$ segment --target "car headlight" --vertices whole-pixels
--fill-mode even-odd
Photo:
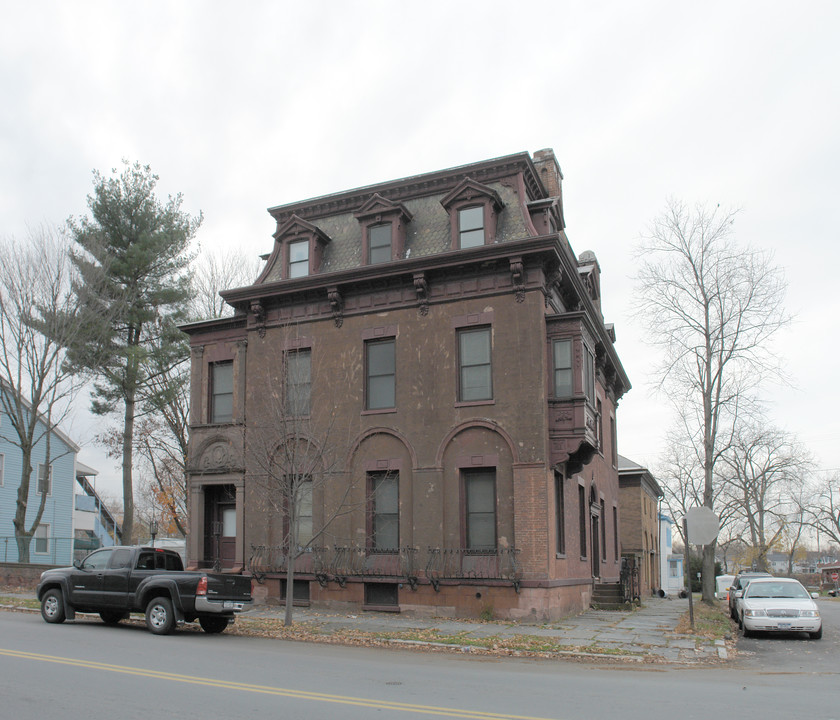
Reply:
[[[747,617],[766,617],[767,613],[764,609],[745,609],[744,615]]]
[[[820,617],[820,614],[818,610],[800,610],[800,617],[804,617],[815,618]]]

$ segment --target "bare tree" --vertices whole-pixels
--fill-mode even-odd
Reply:
[[[220,295],[220,291],[252,284],[259,275],[261,260],[257,257],[250,259],[237,250],[229,248],[218,252],[200,252],[193,264],[193,296],[190,305],[190,315],[194,320],[217,318],[232,314],[232,308],[226,304]]]
[[[828,537],[833,543],[840,545],[840,472],[827,473],[823,478],[813,480],[810,486],[811,492],[810,499],[803,504],[803,511],[805,515],[807,524],[820,535]]]
[[[24,242],[9,237],[0,242],[0,407],[8,420],[0,429],[0,437],[21,449],[22,467],[13,523],[20,562],[28,562],[30,541],[42,519],[48,493],[41,490],[39,505],[31,512],[29,497],[34,454],[44,451],[44,472],[48,473],[56,457],[52,439],[53,429],[66,419],[72,401],[82,382],[66,370],[64,346],[80,332],[78,305],[71,291],[71,267],[69,261],[67,236],[61,229],[44,226],[31,232]]]
[[[779,541],[788,525],[791,497],[797,482],[801,482],[808,472],[809,459],[807,454],[789,434],[763,424],[749,422],[738,427],[728,450],[722,459],[721,473],[724,477],[726,493],[746,527],[755,553],[754,562],[757,569],[767,571],[767,554]]]
[[[286,574],[284,625],[292,625],[296,561],[303,556],[325,551],[324,544],[333,537],[332,530],[336,520],[365,506],[364,488],[360,488],[340,469],[341,449],[349,447],[348,438],[342,437],[331,402],[311,403],[313,372],[310,352],[287,352],[284,358],[278,359],[271,373],[274,378],[259,400],[260,409],[252,417],[248,430],[248,451],[251,463],[250,484],[272,517],[282,525],[273,532],[279,538],[283,554],[280,563]],[[343,383],[333,379],[331,383],[321,383],[320,387],[343,387]]]
[[[740,408],[750,400],[750,392],[780,369],[768,340],[790,321],[784,309],[785,278],[768,253],[737,244],[731,234],[736,213],[699,205],[692,211],[679,201],[670,201],[665,211],[653,222],[639,247],[640,267],[637,276],[637,306],[645,325],[647,341],[663,350],[663,360],[656,372],[659,386],[697,431],[688,436],[694,438],[703,461],[703,505],[715,510],[715,470],[721,455],[725,452]],[[714,562],[715,546],[713,542],[703,549],[703,601],[714,603]]]

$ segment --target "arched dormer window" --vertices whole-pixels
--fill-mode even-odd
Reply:
[[[406,225],[411,221],[412,215],[403,204],[392,202],[375,192],[354,215],[360,222],[362,234],[362,263],[368,265],[377,264],[400,259],[405,256]]]
[[[498,215],[504,206],[500,196],[495,190],[470,179],[466,178],[440,201],[450,216],[451,238],[451,248],[455,250],[481,246],[495,242]]]
[[[321,229],[293,214],[287,222],[280,226],[274,234],[275,247],[258,282],[261,282],[270,275],[276,277],[277,273],[271,271],[280,263],[280,278],[285,279],[299,278],[315,274],[319,271],[325,250],[331,239]]]

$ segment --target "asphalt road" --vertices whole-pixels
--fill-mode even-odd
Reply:
[[[790,673],[753,667],[757,655],[727,667],[596,666],[566,661],[479,658],[467,656],[342,647],[189,632],[159,638],[136,626],[107,627],[95,620],[47,626],[38,615],[2,612],[0,616],[0,717],[27,720],[57,715],[94,720],[166,718],[206,720],[237,718],[431,718],[554,718],[560,720],[719,718],[721,714],[771,718],[816,716],[823,720],[839,720],[836,662],[823,657]],[[810,654],[819,643],[834,647],[824,641],[789,641]],[[759,651],[778,646],[764,643]]]

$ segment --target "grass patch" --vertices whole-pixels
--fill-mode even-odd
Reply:
[[[693,603],[694,615],[694,629],[691,628],[689,611],[685,613],[681,618],[676,628],[677,633],[702,637],[712,640],[722,639],[731,634],[732,628],[727,606],[717,600],[712,606],[696,599]]]
[[[40,603],[37,599],[31,598],[24,598],[17,596],[0,595],[0,605],[18,607],[22,607],[30,609],[40,609]]]

